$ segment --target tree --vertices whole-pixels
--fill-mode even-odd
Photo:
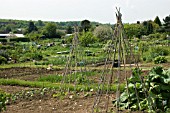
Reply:
[[[135,37],[133,36],[140,38],[141,36],[146,34],[146,30],[142,24],[124,24],[124,28],[127,36],[129,38]]]
[[[11,29],[10,25],[7,25],[5,29],[5,32],[8,33],[12,31],[12,27]]]
[[[144,21],[143,24],[144,28],[145,26],[146,31],[146,35],[152,34],[154,31],[153,23],[150,19],[149,21]]]
[[[66,29],[66,33],[68,34],[72,34],[73,32],[73,28],[70,26],[69,25]]]
[[[147,25],[147,34],[152,34],[153,32],[153,26],[151,22],[148,22]]]
[[[30,33],[34,31],[37,31],[38,30],[36,26],[35,27],[34,22],[30,21],[29,24],[28,29],[28,33]]]
[[[170,15],[168,16],[166,16],[164,20],[163,18],[164,24],[163,23],[164,27],[164,28],[166,32],[170,32]]]
[[[44,25],[43,21],[39,20],[36,22],[37,27],[38,26],[44,26]]]
[[[56,36],[56,31],[57,27],[55,23],[47,23],[44,28],[43,34],[47,37],[50,38],[55,38]]]
[[[89,31],[89,30],[91,26],[91,24],[89,20],[84,20],[82,21],[81,22],[81,27],[85,32]]]
[[[28,34],[27,33],[27,37],[32,41],[35,41],[40,39],[42,36],[42,34],[40,34],[37,32],[32,32]]]
[[[154,21],[154,22],[160,26],[162,26],[161,22],[158,16],[157,15]]]
[[[61,37],[66,35],[65,31],[57,29],[56,32],[56,36],[57,38],[61,38]]]
[[[112,29],[110,26],[105,25],[103,26],[99,26],[94,29],[94,32],[93,32],[96,37],[99,38],[99,41],[105,41],[111,39],[112,37],[113,30]]]

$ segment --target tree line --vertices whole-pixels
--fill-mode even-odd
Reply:
[[[66,34],[72,34],[74,31],[74,26],[78,26],[79,28],[80,35],[84,35],[83,37],[87,38],[88,39],[93,38],[99,41],[104,41],[110,38],[114,29],[114,25],[107,24],[103,24],[96,22],[91,22],[88,20],[78,21],[58,22],[50,22],[38,20],[39,21],[30,21],[18,20],[0,19],[0,33],[11,33],[9,32],[16,33],[22,33],[28,37],[32,40],[34,40],[39,39],[44,37],[47,38],[60,38]],[[133,23],[132,24],[126,23],[124,24],[124,28],[128,38],[132,38],[135,37],[140,38],[145,35],[148,35],[156,33],[165,33],[170,34],[170,15],[164,18],[162,22],[160,20],[158,16],[153,20],[149,20],[141,22]],[[90,39],[93,41],[95,40]],[[84,39],[83,40],[86,42]]]

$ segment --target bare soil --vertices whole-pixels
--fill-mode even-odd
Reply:
[[[36,97],[30,100],[22,100],[18,101],[15,103],[11,103],[7,105],[7,110],[2,112],[5,113],[91,113],[95,98],[96,98],[95,92],[93,92],[91,96],[89,96],[85,97],[82,93],[77,97],[70,98],[68,98],[72,95],[69,95],[63,99],[57,98],[53,98],[52,95],[47,95],[43,97]],[[55,69],[53,70],[47,70],[44,68],[34,68],[24,67],[18,68],[20,67],[13,67],[15,68],[0,69],[0,78],[12,78],[26,80],[35,80],[41,76],[46,76],[50,74],[61,74],[62,70]],[[33,90],[38,88],[34,88],[15,86],[6,86],[0,85],[0,89],[8,93],[14,94],[15,93],[26,90]],[[105,104],[107,101],[106,95],[102,95],[100,104],[99,105],[99,109],[98,113],[104,113],[105,109]],[[113,107],[112,101],[115,97],[115,93],[110,94],[110,100],[108,105],[109,107],[109,111],[111,108],[114,112],[115,111],[115,107]],[[93,79],[95,82],[99,82],[99,77],[102,75],[100,74],[93,76],[89,79]],[[124,83],[125,78],[124,74],[125,75],[124,71],[121,71],[120,81]],[[131,73],[130,71],[126,71],[127,78],[128,77],[130,77]],[[106,79],[109,79],[111,74],[107,74],[105,75]],[[148,71],[149,70],[145,70],[144,72],[143,70],[143,75],[147,75]],[[116,78],[115,74],[113,81],[111,82],[115,82]],[[167,67],[169,67],[170,63],[164,65]],[[128,111],[120,111],[120,113],[125,113]],[[141,112],[134,112],[137,113],[143,113]],[[115,71],[116,75],[117,71]],[[147,65],[144,66],[147,67]],[[103,68],[102,65],[101,68]],[[87,92],[90,93],[92,92]]]
[[[85,97],[83,93],[81,93],[77,96],[74,96],[76,95],[70,93],[70,94],[61,99],[60,97],[55,98],[49,95],[47,95],[44,97],[39,97],[29,100],[24,100],[14,103],[7,105],[7,110],[2,112],[3,113],[92,113],[92,109],[94,111],[96,110],[96,106],[94,110],[93,107],[93,105],[96,97],[95,92],[88,92],[93,95]],[[107,97],[106,95],[102,95],[100,101],[100,102],[98,105],[98,111],[95,112],[97,113],[105,113],[106,107]],[[115,107],[113,105],[111,100],[115,99],[115,93],[112,94],[111,93],[109,97],[110,97],[108,105],[108,113],[112,113],[109,111],[116,111]],[[26,90],[30,89],[28,88],[20,87],[16,86],[12,88],[9,86],[1,86],[2,89],[6,89],[7,92],[13,92],[12,89],[16,91],[16,89]],[[121,111],[118,113],[125,113],[128,111]],[[131,112],[134,113],[144,113],[139,111],[137,112]],[[71,99],[70,96],[73,96]]]
[[[11,78],[25,80],[35,80],[41,76],[44,76],[52,74],[60,74],[61,72],[61,70],[59,69],[48,70],[45,68],[38,68],[22,67],[12,67],[14,68],[10,68],[0,69],[0,78]]]
[[[28,100],[30,99],[21,100],[14,103],[11,103],[7,105],[7,110],[2,112],[5,113],[48,113],[46,112],[53,113],[90,113],[92,110],[95,97],[95,92],[89,92],[92,95],[87,97],[83,95],[88,92],[85,92],[85,93],[82,92],[76,95],[72,93],[71,93],[63,98],[62,99],[58,97],[56,98],[55,98],[50,95],[46,95],[43,97],[33,97],[35,98]],[[0,88],[8,93],[14,93],[18,92],[22,90],[31,90],[35,88],[12,86],[2,86],[1,84]],[[105,109],[105,103],[107,99],[105,95],[104,94],[101,98],[101,101],[99,105],[100,111],[102,113]],[[113,109],[113,105],[110,100],[109,105],[109,109]],[[113,98],[115,97],[113,93],[110,97]],[[72,99],[71,97],[72,95]]]

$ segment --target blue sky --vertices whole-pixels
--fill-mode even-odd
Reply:
[[[121,8],[121,11],[123,15],[123,22],[126,23],[133,23],[137,21],[141,21],[153,19],[157,16],[159,16],[161,20],[166,16],[170,15],[170,0],[0,0],[1,5],[0,10],[0,18],[10,19],[14,19],[35,20],[56,21],[70,21],[88,19],[91,21],[95,21],[103,23],[114,23],[116,22],[115,13],[116,9],[115,8],[116,6]]]

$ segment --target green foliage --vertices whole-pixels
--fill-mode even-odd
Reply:
[[[38,81],[41,81],[44,82],[42,81],[46,82],[44,81],[48,82],[46,81],[54,83],[59,82],[61,81],[63,77],[60,75],[47,75],[49,76],[44,76],[39,78]]]
[[[60,37],[65,36],[66,32],[65,34],[65,31],[57,29],[56,32],[56,38],[62,38]]]
[[[154,22],[160,26],[162,26],[161,22],[158,16],[157,15],[154,21]]]
[[[15,38],[10,38],[10,41],[13,42],[13,41],[16,42],[29,42],[31,40],[29,38],[25,37],[19,37]]]
[[[143,25],[139,24],[125,24],[124,27],[127,37],[130,38],[134,37],[134,36],[139,38],[143,35],[146,34],[146,30]]]
[[[170,15],[168,16],[166,16],[164,20],[163,18],[164,23],[164,27],[165,25],[164,30],[166,32],[170,32]]]
[[[97,39],[91,32],[83,32],[79,39],[80,42],[82,46],[83,46],[87,47],[89,43],[90,44],[94,43],[98,40]]]
[[[44,26],[44,22],[40,20],[39,19],[36,23],[37,26]]]
[[[72,36],[66,37],[65,41],[67,42],[65,43],[72,43],[72,41],[74,37],[74,35],[70,35]]]
[[[153,32],[153,24],[152,26],[151,22],[148,22],[146,27],[147,29],[147,34],[152,34]]]
[[[66,57],[59,56],[58,58],[49,59],[46,61],[35,62],[35,65],[50,65],[48,64],[57,65],[65,65],[67,59],[66,58]]]
[[[150,54],[154,57],[161,55],[162,56],[167,56],[169,53],[169,49],[165,47],[151,47],[150,50],[151,53]]]
[[[55,23],[47,23],[44,28],[43,34],[47,37],[50,38],[55,38],[56,36],[56,31],[57,27]]]
[[[148,52],[147,53],[146,52],[144,56],[147,62],[153,61],[156,57],[161,56],[165,56],[169,55],[169,49],[165,47],[150,47]]]
[[[160,33],[157,33],[153,34],[149,34],[147,37],[152,40],[158,39],[162,39],[162,40],[166,39],[166,34]]]
[[[0,42],[7,42],[7,39],[5,38],[0,38]]]
[[[37,52],[33,53],[28,53],[24,54],[21,58],[20,56],[20,60],[19,58],[20,62],[24,62],[34,60],[42,60],[43,57],[42,54],[41,54]]]
[[[108,40],[106,44],[105,44],[103,48],[104,52],[109,52],[107,51],[113,52],[114,50],[114,45],[112,40]]]
[[[5,109],[6,111],[6,105],[7,97],[9,97],[9,94],[8,94],[4,92],[0,89],[0,112],[4,111]]]
[[[155,64],[166,63],[167,61],[167,59],[163,56],[159,56],[155,58],[154,61]]]
[[[72,34],[73,32],[73,28],[70,26],[69,25],[66,29],[66,33],[68,34]]]
[[[9,56],[9,55],[6,50],[0,50],[0,64],[4,64],[7,63]]]
[[[85,32],[89,31],[89,30],[91,26],[91,24],[89,20],[84,20],[82,21],[81,22],[81,27]]]
[[[27,37],[32,41],[35,41],[41,38],[42,36],[43,35],[37,32],[32,32],[28,34],[27,33]]]
[[[78,84],[86,84],[91,82],[92,83],[92,81],[90,81],[87,77],[87,76],[91,76],[95,74],[94,72],[84,72],[80,73],[74,73],[69,75],[65,75],[65,77],[61,75],[50,75],[42,77],[39,78],[38,81],[44,81],[45,82],[46,81],[54,83],[59,82],[61,82],[63,79],[65,82],[66,83],[75,83],[76,82]]]
[[[142,53],[148,51],[149,45],[147,42],[140,42],[138,43],[139,47],[139,51],[143,52],[141,53],[144,54]]]
[[[170,107],[170,94],[169,96],[170,88],[170,69],[168,70],[163,70],[162,67],[154,67],[149,73],[149,75],[144,79],[145,81],[142,85],[141,82],[141,77],[140,79],[141,74],[141,70],[137,69],[137,68],[133,70],[132,76],[128,79],[128,86],[121,95],[120,94],[119,103],[120,101],[119,106],[123,109],[127,109],[128,107],[132,110],[146,110],[149,112],[155,112],[159,110],[161,112],[167,112]],[[113,100],[114,104],[118,104],[116,100]],[[127,88],[128,88],[129,93],[127,93]],[[148,93],[145,92],[148,91]]]
[[[30,21],[27,29],[27,32],[30,33],[34,31],[37,31],[38,30],[33,21]]]
[[[0,45],[0,49],[3,50],[11,49],[13,48],[9,45]]]
[[[77,85],[76,89],[75,86],[73,84],[69,84],[65,83],[67,84],[56,83],[46,82],[32,81],[28,81],[16,79],[4,79],[0,78],[0,85],[9,85],[14,86],[12,85],[19,86],[28,87],[45,88],[49,88],[58,89],[58,90],[62,88],[62,87],[65,88],[69,88],[71,92],[72,91],[82,91],[82,89],[85,91],[90,91],[90,89],[94,89],[94,91],[95,91],[99,90],[97,88],[98,84],[84,85]],[[116,91],[116,86],[114,83],[111,87],[110,91]],[[125,86],[126,85],[122,84],[120,86],[120,90],[123,91],[123,90]],[[103,89],[103,91],[107,91],[107,85],[105,85]]]
[[[5,57],[1,56],[0,57],[0,64],[4,64],[7,63],[7,59]]]

